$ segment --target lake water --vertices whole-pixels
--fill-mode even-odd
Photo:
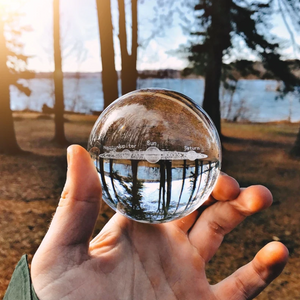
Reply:
[[[300,97],[299,93],[288,94],[282,99],[278,99],[278,94],[276,90],[278,83],[272,80],[239,80],[237,89],[232,98],[232,104],[230,105],[230,95],[221,89],[220,93],[221,97],[221,103],[222,117],[230,119],[247,120],[254,122],[264,122],[284,120],[289,120],[293,122],[300,121]],[[101,80],[99,76],[79,78],[64,78],[65,109],[69,111],[79,112],[89,114],[93,111],[99,111],[103,110],[103,97]],[[42,111],[43,103],[53,108],[53,83],[51,79],[37,78],[23,81],[33,91],[30,97],[20,93],[13,85],[11,88],[11,106],[12,110],[21,110],[28,109],[36,111]],[[193,99],[197,104],[201,105],[203,100],[204,80],[200,79],[169,79],[142,79],[137,81],[137,88],[156,87],[166,88],[183,93]]]

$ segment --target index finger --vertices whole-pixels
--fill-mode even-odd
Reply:
[[[237,198],[240,192],[240,188],[238,182],[233,178],[222,172],[219,176],[215,186],[212,193],[208,199],[195,211],[189,215],[181,219],[172,222],[176,226],[186,233],[189,231],[203,210],[217,201],[226,201],[233,200]]]
[[[216,185],[213,190],[211,195],[215,200],[222,201],[232,200],[237,198],[240,192],[240,187],[238,183],[233,177],[229,176],[225,173],[221,173],[219,177],[218,178]]]
[[[204,211],[207,207],[211,205],[217,201],[228,201],[236,199],[240,193],[240,187],[238,182],[232,177],[221,171],[220,175],[212,192],[208,199],[203,203],[199,209],[200,213]]]

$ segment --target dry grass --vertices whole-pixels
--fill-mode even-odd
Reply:
[[[257,299],[300,299],[299,291],[300,287],[299,283],[300,275],[299,244],[300,188],[300,161],[290,158],[288,153],[294,142],[299,128],[299,124],[234,124],[228,123],[223,125],[223,132],[226,137],[224,145],[224,157],[223,170],[234,177],[245,187],[252,184],[262,184],[268,187],[272,192],[274,199],[273,205],[267,210],[249,218],[230,234],[226,237],[225,242],[210,265],[208,271],[213,281],[217,281],[228,275],[237,268],[251,260],[257,251],[268,242],[274,240],[281,240],[289,248],[290,254],[289,262],[282,275],[271,284]]]
[[[294,160],[287,155],[295,139],[299,124],[239,124],[225,123],[222,128],[225,135],[224,150],[223,170],[238,179],[242,186],[247,186],[251,184],[262,184],[267,186],[272,192],[274,196],[274,205],[267,210],[249,218],[235,230],[227,236],[224,243],[207,268],[208,278],[212,283],[220,280],[231,273],[240,266],[248,262],[263,245],[270,241],[279,239],[287,245],[291,254],[289,262],[282,275],[271,284],[257,299],[285,299],[290,300],[300,299],[299,290],[300,268],[299,251],[299,217],[300,161]],[[65,178],[66,165],[65,156],[66,149],[51,144],[54,130],[53,121],[36,114],[16,114],[16,129],[18,141],[22,148],[31,152],[31,154],[17,157],[0,155],[0,256],[0,297],[4,295],[15,265],[23,253],[28,253],[31,258],[45,233],[56,207]],[[67,115],[66,133],[70,143],[77,143],[85,146],[91,129],[96,118],[91,116]],[[106,206],[104,211],[100,214],[96,230],[98,231],[113,213]]]

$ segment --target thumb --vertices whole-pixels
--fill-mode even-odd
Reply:
[[[88,244],[92,234],[100,208],[101,190],[101,186],[97,172],[87,151],[79,145],[74,145],[69,147],[67,152],[68,162],[67,180],[59,203],[49,229],[41,246],[50,246],[50,248],[60,246],[69,246],[81,244],[86,244],[86,250],[88,250]]]

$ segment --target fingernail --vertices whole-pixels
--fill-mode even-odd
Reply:
[[[71,160],[72,150],[71,146],[70,145],[67,149],[67,164],[69,165]]]

